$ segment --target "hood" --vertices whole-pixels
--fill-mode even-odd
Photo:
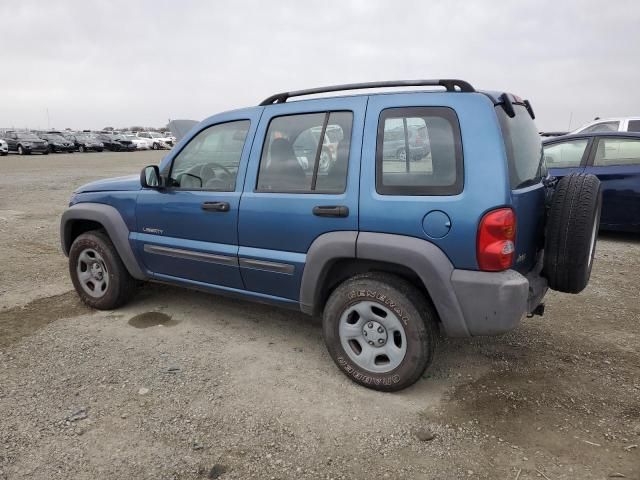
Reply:
[[[111,178],[91,182],[80,187],[74,193],[81,193],[103,191],[133,191],[141,189],[140,179],[140,175],[132,175],[128,176]]]

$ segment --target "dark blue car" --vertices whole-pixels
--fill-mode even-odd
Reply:
[[[596,175],[602,183],[603,199],[600,229],[640,232],[640,133],[614,132],[596,132],[561,136],[543,142],[545,161],[551,175],[562,177],[572,173],[590,173]]]

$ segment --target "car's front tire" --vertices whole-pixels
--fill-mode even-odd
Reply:
[[[94,309],[109,310],[117,308],[127,302],[135,289],[135,281],[128,272],[109,237],[103,231],[97,230],[83,233],[75,239],[70,249],[69,256],[69,270],[74,287],[83,302]]]
[[[17,151],[18,155],[24,155],[25,153],[25,152],[22,146],[20,145],[18,145]]]
[[[398,391],[415,383],[432,361],[436,343],[436,314],[420,291],[405,279],[394,275],[379,273],[369,273],[353,277],[340,285],[332,292],[325,306],[323,320],[323,333],[327,348],[336,365],[353,381],[369,388],[382,391]]]

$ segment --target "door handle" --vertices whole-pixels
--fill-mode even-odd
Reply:
[[[230,204],[227,202],[206,202],[202,203],[201,208],[206,211],[228,212],[230,209]]]
[[[318,216],[331,217],[348,217],[349,213],[349,208],[346,206],[315,206],[312,211],[314,215]]]

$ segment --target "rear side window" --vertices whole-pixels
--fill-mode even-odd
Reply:
[[[588,139],[578,139],[571,141],[552,144],[544,146],[544,160],[547,168],[561,168],[580,167],[584,153],[588,144]]]
[[[597,148],[593,163],[594,166],[627,165],[640,165],[640,140],[636,139],[622,138],[599,138]]]
[[[378,193],[386,195],[458,195],[463,189],[463,160],[460,130],[457,117],[453,109],[442,107],[387,108],[381,113],[378,126],[376,156],[376,189]]]
[[[543,154],[541,140],[534,122],[524,106],[513,104],[516,115],[511,119],[501,106],[497,106],[496,110],[503,134],[507,156],[511,189],[517,189],[536,184],[541,180],[544,173]]]
[[[640,120],[629,120],[628,125],[628,131],[631,132],[640,132]]]

